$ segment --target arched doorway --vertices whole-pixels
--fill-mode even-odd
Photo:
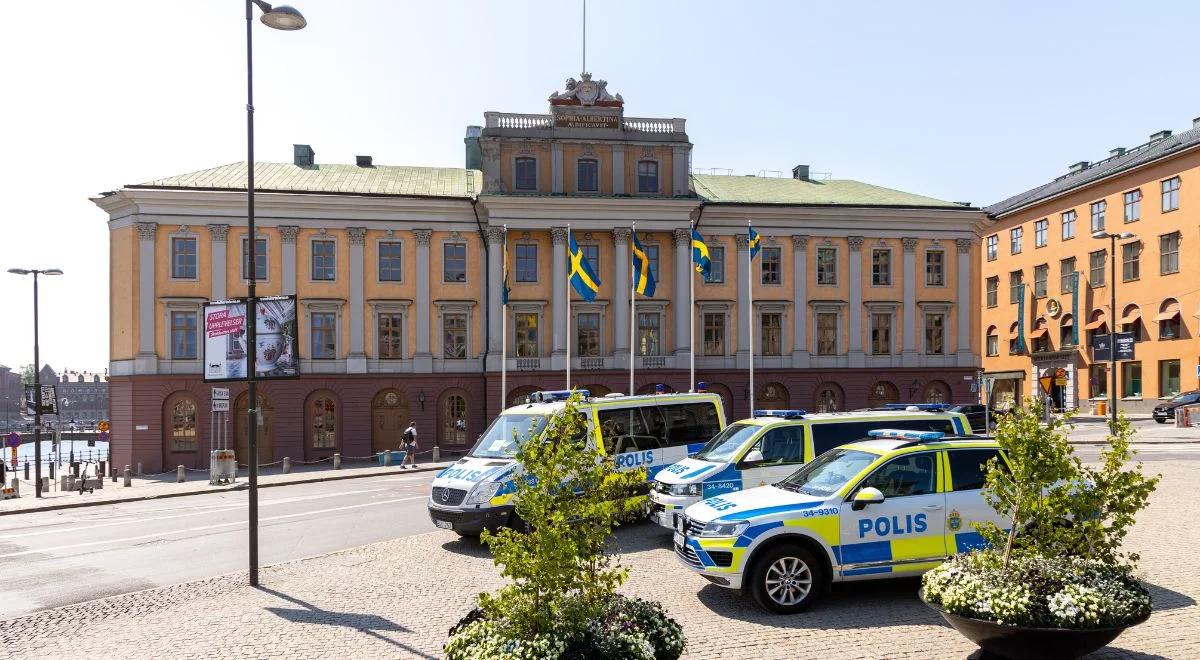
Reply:
[[[339,451],[341,438],[340,427],[340,404],[331,391],[320,390],[310,394],[306,408],[307,435],[305,449],[306,460],[319,460]]]
[[[259,464],[272,462],[274,454],[274,409],[269,400],[264,394],[258,393],[258,406],[260,411],[256,435],[257,451]],[[250,457],[248,446],[248,393],[242,393],[238,398],[235,404],[235,414],[236,455],[239,464],[247,464]]]
[[[444,447],[463,447],[468,443],[467,422],[467,397],[465,391],[454,389],[443,393],[439,407],[439,446]],[[422,450],[428,449],[422,446]]]
[[[930,382],[925,386],[923,397],[925,403],[949,403],[951,398],[949,385],[941,381],[935,380]]]
[[[887,404],[897,403],[899,400],[899,392],[897,386],[889,381],[879,381],[870,387],[868,406],[874,408],[882,407]]]
[[[410,420],[407,396],[395,389],[386,389],[380,391],[374,396],[372,404],[372,452],[380,452],[386,450],[399,448],[404,430]]]
[[[168,397],[164,404],[164,431],[163,452],[164,458],[163,469],[177,465],[184,461],[182,454],[190,454],[192,468],[200,468],[198,426],[198,406],[195,396],[187,392],[178,392]]]
[[[763,385],[756,396],[755,403],[755,408],[770,409],[785,409],[789,407],[790,398],[787,389],[780,383],[773,382]]]
[[[511,407],[521,405],[528,403],[528,396],[539,389],[534,386],[524,386],[513,389],[509,393],[506,400],[506,407]]]
[[[818,386],[815,391],[814,406],[816,412],[836,412],[844,409],[844,392],[840,386],[835,383],[827,382]]]

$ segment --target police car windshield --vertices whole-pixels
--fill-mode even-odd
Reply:
[[[738,450],[758,429],[758,425],[735,423],[727,427],[715,436],[696,454],[695,458],[711,462],[722,463],[731,461]]]
[[[877,458],[877,454],[851,449],[837,448],[827,452],[774,485],[780,488],[816,496],[827,497],[835,492]]]
[[[468,456],[483,458],[513,458],[520,444],[529,438],[541,434],[547,423],[547,417],[543,415],[508,414],[497,417],[471,451]]]

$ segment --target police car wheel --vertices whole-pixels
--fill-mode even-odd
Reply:
[[[821,566],[806,549],[796,546],[780,546],[770,550],[756,562],[751,588],[752,594],[759,605],[772,612],[782,614],[793,614],[803,610],[819,597],[824,579]]]

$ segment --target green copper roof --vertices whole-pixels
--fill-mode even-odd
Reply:
[[[318,165],[302,167],[289,163],[257,163],[255,169],[255,184],[258,191],[308,192],[342,194],[472,198],[481,190],[482,176],[477,169],[397,166]],[[246,190],[247,164],[240,162],[191,173],[158,179],[131,187],[136,188],[184,188]]]
[[[691,175],[691,182],[698,197],[714,203],[869,206],[967,208],[960,204],[890,189],[851,180],[800,180],[789,178],[721,175]]]

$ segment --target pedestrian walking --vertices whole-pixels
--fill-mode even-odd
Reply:
[[[403,431],[403,447],[406,453],[402,470],[411,461],[413,469],[420,467],[415,463],[416,453],[419,447],[415,425],[415,421],[410,421],[409,427]]]

